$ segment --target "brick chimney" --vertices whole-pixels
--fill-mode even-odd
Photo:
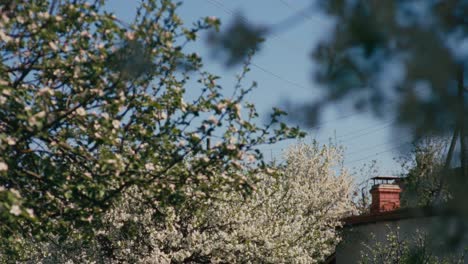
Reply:
[[[372,197],[372,201],[370,210],[371,214],[385,212],[394,210],[400,208],[400,194],[402,190],[396,182],[400,178],[396,177],[373,177],[374,184],[370,191]]]

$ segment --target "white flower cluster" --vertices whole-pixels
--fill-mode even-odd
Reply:
[[[278,177],[261,175],[255,191],[246,198],[239,192],[221,192],[209,198],[186,201],[182,207],[160,207],[156,204],[143,204],[139,202],[144,195],[141,190],[131,189],[117,206],[106,215],[107,226],[99,232],[107,239],[96,240],[97,247],[85,248],[80,254],[86,257],[81,261],[94,261],[91,257],[117,259],[125,260],[125,263],[312,263],[318,263],[331,253],[339,239],[336,229],[340,224],[339,218],[353,210],[350,194],[352,186],[350,177],[341,166],[341,150],[333,146],[324,146],[300,144],[286,152],[286,164],[278,170]]]

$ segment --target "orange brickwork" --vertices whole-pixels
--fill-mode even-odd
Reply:
[[[401,189],[398,185],[392,184],[379,184],[373,186],[371,190],[372,200],[371,208],[370,209],[371,213],[378,213],[382,212],[391,211],[400,208],[400,197]]]

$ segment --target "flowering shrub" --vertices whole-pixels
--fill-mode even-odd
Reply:
[[[464,261],[466,250],[457,253],[452,252],[448,253],[439,249],[444,247],[442,240],[437,240],[429,236],[426,231],[415,230],[415,232],[410,234],[401,234],[399,225],[392,229],[390,226],[387,226],[388,231],[384,241],[379,241],[374,237],[369,243],[365,243],[364,246],[365,250],[361,252],[361,258],[360,263],[365,264],[382,264],[394,264],[392,263],[403,264],[420,263],[435,264],[464,263]]]
[[[453,176],[450,176],[457,170],[452,170],[445,168],[446,148],[449,143],[447,138],[428,137],[418,141],[413,144],[413,149],[409,155],[405,157],[401,157],[400,161],[402,165],[404,178],[402,181],[403,186],[402,199],[402,206],[413,207],[431,205],[442,202],[447,202],[451,197],[449,185]],[[445,179],[440,178],[445,176]]]
[[[331,253],[339,239],[335,228],[340,225],[339,218],[353,210],[350,192],[352,188],[350,176],[341,166],[341,150],[333,146],[328,147],[324,146],[300,144],[289,149],[285,156],[286,162],[284,166],[277,168],[275,177],[261,175],[254,191],[248,197],[241,192],[221,191],[203,199],[194,196],[178,207],[162,207],[157,204],[143,202],[144,191],[134,188],[128,189],[120,203],[105,215],[104,225],[98,229],[99,236],[93,242],[83,242],[79,240],[68,240],[64,243],[45,243],[32,250],[43,254],[36,255],[35,262],[52,263],[61,263],[69,260],[73,263],[90,263],[102,261],[106,263],[318,263]]]
[[[154,203],[167,215],[171,215],[169,207],[207,196],[218,190],[236,190],[248,193],[254,186],[249,173],[256,173],[266,168],[257,146],[301,135],[299,130],[283,124],[272,130],[282,112],[276,109],[270,122],[263,127],[256,124],[257,114],[253,105],[244,102],[244,97],[255,85],[244,88],[241,81],[248,70],[246,65],[239,77],[232,96],[226,97],[217,82],[218,77],[203,70],[201,58],[197,54],[184,51],[197,37],[200,30],[219,27],[219,20],[211,17],[199,21],[191,27],[185,27],[176,13],[177,4],[167,0],[145,0],[140,3],[133,22],[126,24],[104,9],[104,0],[39,0],[35,1],[3,1],[0,10],[0,254],[10,260],[21,257],[21,251],[27,252],[23,238],[34,241],[51,240],[61,245],[64,238],[73,236],[84,243],[96,235],[96,231],[110,220],[102,217],[117,201],[124,206],[130,194],[138,194],[139,204]],[[199,96],[187,98],[186,89],[200,91]],[[211,139],[212,145],[205,147],[206,139]]]

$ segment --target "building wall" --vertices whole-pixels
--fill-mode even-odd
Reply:
[[[365,245],[374,245],[376,242],[385,243],[387,234],[392,230],[397,230],[398,226],[400,238],[409,241],[413,241],[418,229],[421,232],[426,232],[440,223],[439,219],[436,217],[421,217],[419,218],[404,219],[395,221],[384,221],[359,225],[355,225],[354,227],[345,227],[342,234],[343,236],[342,242],[336,247],[336,264],[350,264],[359,263],[362,252],[365,251]],[[466,258],[464,263],[468,263]]]

